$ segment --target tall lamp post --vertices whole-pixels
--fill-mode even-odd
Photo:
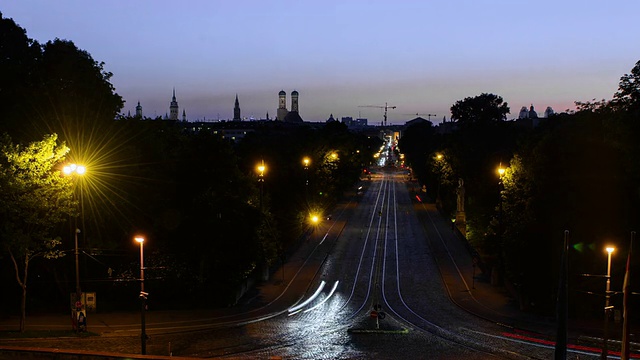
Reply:
[[[78,227],[78,217],[76,214],[74,221],[74,243],[75,265],[76,287],[76,301],[81,301],[81,292],[79,272],[79,259],[78,236],[80,230]],[[86,173],[86,167],[82,165],[72,164],[63,167],[63,173],[67,176],[77,175],[81,176]],[[83,201],[82,186],[80,186],[80,208],[82,214],[83,208]],[[75,197],[75,190],[74,195]]]
[[[303,158],[303,162],[306,178],[305,185],[309,186],[308,172],[310,161],[311,160],[307,157],[305,157]]]
[[[260,165],[257,166],[258,176],[258,180],[260,184],[260,211],[264,210],[263,209],[263,202],[264,182],[264,174],[266,170],[266,165],[265,167],[264,161],[261,161]]]
[[[503,177],[506,171],[506,169],[500,164],[498,169],[499,179],[499,189],[500,193],[499,196],[500,200],[499,205],[499,217],[498,228],[499,236],[502,236],[503,216],[503,207],[502,192],[504,188]]]
[[[614,247],[609,246],[605,249],[607,253],[607,266],[606,287],[605,296],[604,319],[604,324],[603,349],[601,359],[608,359],[608,320],[609,309],[613,308],[610,304],[610,295],[611,261],[611,256],[615,249]]]
[[[144,355],[146,354],[146,322],[145,317],[147,293],[144,290],[144,258],[143,254],[144,244],[145,238],[141,236],[137,236],[133,239],[140,244],[140,273],[141,289],[139,297],[141,301],[141,354]]]

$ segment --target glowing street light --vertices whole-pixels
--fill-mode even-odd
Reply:
[[[146,354],[146,323],[145,319],[146,301],[148,293],[144,292],[144,258],[143,254],[144,250],[144,244],[145,238],[141,236],[135,236],[134,240],[140,244],[140,279],[141,289],[139,297],[141,301],[141,354],[144,355]]]
[[[500,165],[497,171],[498,171],[498,173],[501,179],[504,174],[505,174],[506,170],[502,165]]]
[[[264,182],[264,175],[267,169],[265,164],[263,160],[262,160],[260,164],[256,167],[256,169],[258,173],[258,180],[261,186],[260,187],[260,211],[262,211],[263,207],[263,202]]]
[[[611,246],[607,246],[605,249],[607,253],[607,265],[606,288],[605,296],[604,319],[604,330],[603,349],[601,359],[607,359],[608,355],[608,315],[613,306],[610,306],[610,286],[611,258],[611,254],[615,251],[615,247]]]
[[[309,178],[308,173],[309,165],[311,161],[310,158],[305,156],[302,161],[304,166],[305,176],[305,184],[307,188],[309,184]],[[307,194],[308,191],[305,187],[305,196],[306,198]]]

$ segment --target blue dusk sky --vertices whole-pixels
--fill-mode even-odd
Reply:
[[[57,38],[70,40],[91,54],[95,60],[105,62],[105,70],[113,73],[112,83],[126,102],[122,112],[134,114],[136,103],[140,100],[145,117],[165,116],[175,87],[181,115],[184,108],[190,121],[233,118],[234,99],[238,93],[243,117],[275,117],[279,90],[286,90],[289,109],[291,90],[300,92],[300,115],[307,121],[325,121],[330,115],[368,118],[370,124],[382,121],[383,109],[358,106],[390,104],[398,108],[389,111],[389,123],[402,123],[414,117],[409,114],[435,114],[434,123],[450,115],[450,108],[456,101],[486,92],[501,95],[511,108],[510,118],[517,117],[520,107],[533,104],[540,115],[548,105],[558,112],[575,108],[574,101],[610,99],[617,89],[620,77],[631,70],[640,57],[638,44],[640,1],[544,0],[415,0],[377,1],[324,0],[320,1],[216,0],[181,1],[153,0],[1,0],[0,11],[26,30],[28,36],[42,43]]]

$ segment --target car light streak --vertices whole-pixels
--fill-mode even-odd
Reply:
[[[334,285],[329,294],[319,303],[311,308],[308,309],[303,311],[303,313],[306,313],[311,311],[317,308],[323,304],[330,298],[331,298],[334,293],[336,290],[339,283],[339,281],[335,281]]]
[[[326,284],[324,280],[320,283],[320,284],[318,288],[312,296],[302,303],[288,309],[289,313],[292,313],[304,307],[316,298],[320,293]]]
[[[320,245],[325,241],[328,235],[328,233],[326,233],[319,244]]]
[[[546,345],[550,347],[555,347],[555,342],[550,340],[541,339],[512,333],[503,332],[502,336],[509,338],[515,339],[522,340],[526,342],[532,342],[537,344]],[[585,346],[583,345],[567,344],[567,348],[571,350],[570,351],[587,355],[591,355],[598,354],[602,351],[600,348]],[[622,355],[620,352],[610,351],[609,354],[613,356],[617,356],[618,358]],[[640,358],[640,354],[630,354],[630,358]]]

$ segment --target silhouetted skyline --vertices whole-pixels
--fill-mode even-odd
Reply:
[[[501,95],[511,108],[510,118],[517,118],[520,107],[532,104],[541,112],[549,105],[557,112],[575,108],[572,102],[612,98],[621,75],[628,73],[640,56],[634,46],[640,26],[634,17],[640,9],[639,3],[613,1],[604,6],[594,1],[414,1],[277,1],[190,1],[186,3],[171,1],[70,1],[23,0],[4,3],[1,12],[26,30],[29,37],[42,42],[58,38],[70,40],[91,54],[96,61],[105,61],[105,70],[113,73],[112,83],[127,102],[121,112],[135,114],[135,107],[140,100],[145,117],[166,116],[174,87],[182,116],[184,109],[188,119],[232,119],[235,97],[237,93],[243,117],[275,118],[279,90],[300,92],[300,115],[307,121],[324,121],[330,116],[366,117],[372,125],[382,120],[382,109],[357,107],[360,105],[393,105],[398,107],[389,113],[389,123],[399,123],[411,119],[411,114],[435,114],[434,122],[450,116],[449,107],[458,100],[485,92]]]

